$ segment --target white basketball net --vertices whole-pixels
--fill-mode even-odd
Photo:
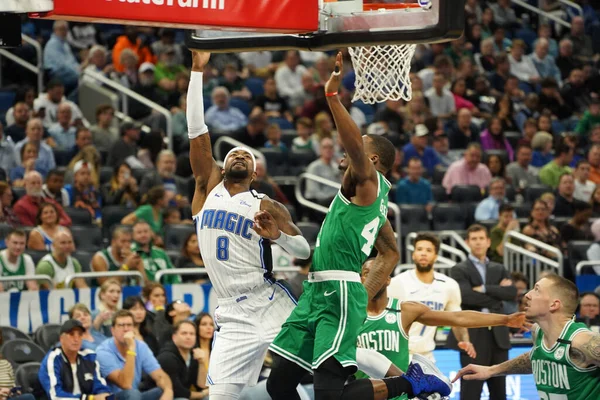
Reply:
[[[412,90],[409,75],[412,58],[416,48],[416,44],[402,44],[398,45],[381,45],[365,47],[350,47],[349,51],[355,72],[355,92],[352,101],[362,100],[365,104],[373,104],[383,102],[387,100],[398,100],[403,99],[410,102],[412,95]]]

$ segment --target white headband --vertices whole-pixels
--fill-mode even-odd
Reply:
[[[233,152],[238,151],[242,151],[247,152],[251,156],[253,163],[254,172],[256,172],[256,159],[254,155],[251,150],[245,147],[238,146],[230,150],[227,154],[224,160],[224,167],[227,163],[227,161],[229,157]]]

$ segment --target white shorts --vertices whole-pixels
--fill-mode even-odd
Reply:
[[[282,326],[296,305],[296,301],[286,288],[279,281],[273,284],[266,283],[246,294],[233,298],[218,300],[219,306],[215,309],[214,316],[217,327],[214,338],[209,367],[207,380],[210,385],[221,384],[246,384],[253,387],[257,383],[268,347],[280,331]]]

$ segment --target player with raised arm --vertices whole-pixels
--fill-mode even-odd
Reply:
[[[293,222],[287,209],[279,203],[250,189],[250,182],[257,177],[255,157],[249,149],[238,147],[231,150],[225,158],[223,171],[213,159],[210,139],[203,112],[203,70],[211,54],[193,51],[192,69],[187,97],[188,134],[190,139],[190,161],[196,184],[192,207],[199,246],[219,305],[213,315],[218,328],[213,345],[207,379],[210,385],[210,398],[214,400],[237,399],[245,385],[256,385],[267,349],[295,305],[295,301],[283,283],[273,279],[269,242],[274,241],[294,257],[304,259],[310,256],[310,246]]]
[[[461,292],[458,283],[450,277],[434,271],[433,266],[437,258],[440,246],[440,239],[430,233],[419,233],[415,239],[412,258],[415,265],[415,269],[404,272],[392,278],[387,291],[390,297],[403,301],[413,301],[422,303],[436,311],[461,311]],[[427,325],[416,322],[411,325],[409,347],[410,354],[420,354],[434,361],[433,352],[436,346],[435,342],[436,326]],[[458,341],[458,346],[471,357],[475,359],[476,351],[469,339],[469,333],[465,327],[453,326],[452,330]]]
[[[360,379],[345,386],[346,379],[356,371],[356,337],[366,317],[367,302],[379,291],[399,260],[399,253],[393,231],[387,217],[388,194],[391,185],[384,177],[394,163],[395,149],[391,142],[380,136],[369,135],[363,137],[337,95],[342,75],[342,53],[337,55],[335,70],[324,88],[346,155],[339,165],[344,172],[341,189],[332,202],[318,236],[311,269],[299,302],[270,348],[275,354],[273,367],[267,383],[268,392],[274,400],[286,400],[299,399],[294,389],[306,371],[314,373],[315,400],[334,399],[359,399],[363,400],[392,398],[405,393],[412,397],[425,393],[438,392],[442,395],[448,395],[452,387],[434,374],[424,374],[419,365],[412,365],[404,376],[377,380]],[[371,271],[363,286],[360,276],[362,264],[372,251],[374,245],[378,252]]]
[[[454,380],[462,378],[466,380],[486,380],[492,377],[513,374],[533,374],[538,391],[541,400],[583,400],[600,399],[600,334],[591,331],[585,324],[573,322],[573,318],[577,308],[579,296],[577,288],[573,282],[556,275],[549,275],[539,280],[531,291],[525,295],[527,318],[536,323],[532,329],[533,349],[516,358],[497,365],[489,366],[469,365],[459,371]]]

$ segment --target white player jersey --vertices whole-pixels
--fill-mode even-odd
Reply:
[[[434,272],[434,279],[431,284],[427,284],[419,280],[416,274],[416,270],[412,269],[392,278],[391,283],[388,288],[388,296],[396,298],[402,301],[412,301],[419,302],[426,305],[432,309],[438,311],[461,311],[461,292],[458,283],[453,279],[440,273]],[[416,353],[431,357],[431,353],[435,348],[435,336],[437,327],[427,326],[414,322],[411,327],[409,333],[409,351],[411,354]]]
[[[240,296],[268,280],[272,280],[272,267],[270,241],[262,238],[253,230],[255,213],[260,210],[261,200],[264,196],[253,190],[230,196],[222,180],[209,194],[202,209],[194,218],[200,251],[213,287],[218,298],[227,298]]]

